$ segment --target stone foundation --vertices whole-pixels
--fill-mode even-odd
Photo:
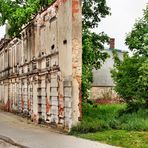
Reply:
[[[93,87],[92,86],[91,91],[90,99],[94,100],[99,99],[117,99],[118,101],[119,97],[116,92],[115,93],[114,87],[105,87],[97,86],[99,87],[95,86],[97,87]]]

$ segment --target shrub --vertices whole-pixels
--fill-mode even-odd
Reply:
[[[113,80],[114,80],[116,87],[115,85],[115,89],[120,96],[125,100],[128,105],[128,110],[131,111],[136,111],[140,109],[141,108],[146,108],[148,105],[148,65],[148,61],[146,57],[144,56],[139,56],[135,55],[131,57],[130,57],[127,55],[125,55],[123,61],[120,61],[118,57],[117,56],[116,52],[114,52],[114,56],[115,64],[113,70],[111,71]]]

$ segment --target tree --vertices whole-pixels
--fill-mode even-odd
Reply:
[[[135,23],[133,30],[128,34],[126,39],[126,43],[133,52],[133,56],[131,57],[126,54],[123,59],[122,61],[119,59],[116,52],[114,52],[114,59],[115,63],[114,67],[112,71],[112,76],[115,83],[116,84],[115,89],[121,97],[125,100],[128,105],[128,110],[131,111],[136,111],[141,108],[147,108],[148,106],[148,6],[147,6],[145,11],[144,12],[144,17]]]
[[[148,56],[148,5],[147,3],[146,9],[144,11],[144,16],[136,22],[131,32],[127,35],[126,42],[126,43],[131,51],[135,52],[134,53],[139,55],[139,54],[143,55]]]
[[[96,34],[90,30],[94,28],[99,26],[98,25],[101,20],[101,18],[104,18],[105,16],[110,14],[110,9],[106,4],[106,0],[82,0],[83,6],[82,10],[83,16],[83,21],[82,19],[83,27],[83,35],[82,39],[83,45],[83,52],[82,57],[83,61],[82,72],[82,93],[83,101],[85,101],[88,99],[89,95],[89,91],[91,87],[93,79],[92,71],[95,67],[95,69],[99,69],[100,68],[102,64],[108,56],[109,55],[105,52],[103,52],[104,47],[104,43],[106,43],[109,41],[109,37],[103,32]]]
[[[136,111],[140,108],[144,108],[148,107],[148,68],[146,67],[148,64],[146,60],[146,57],[142,56],[140,57],[136,55],[129,57],[128,55],[124,56],[123,61],[120,61],[117,57],[117,54],[114,53],[115,63],[114,69],[110,72],[112,72],[112,76],[116,86],[115,87],[116,92],[124,99],[128,106],[128,111]],[[118,61],[116,60],[118,59]]]
[[[91,32],[87,29],[86,31],[84,28],[83,33],[82,41],[83,45],[83,52],[82,57],[83,61],[82,68],[82,90],[83,100],[86,101],[88,99],[89,95],[89,91],[91,87],[93,78],[92,71],[95,67],[95,69],[99,69],[105,60],[108,56],[109,55],[105,52],[103,52],[104,46],[102,45],[106,42],[108,42],[108,36],[103,33],[98,34]],[[103,50],[100,50],[101,49]]]
[[[105,16],[110,14],[109,9],[106,4],[106,0],[82,0],[83,7],[82,10],[83,15],[82,19],[83,27],[83,79],[82,83],[83,98],[88,98],[88,90],[90,89],[92,80],[92,69],[95,68],[97,69],[100,68],[101,64],[107,57],[107,53],[101,52],[104,48],[103,44],[109,40],[108,36],[102,32],[102,33],[98,34],[91,32],[90,29],[92,29],[98,26],[98,23],[102,20],[100,19],[105,17]],[[3,25],[8,21],[9,25],[10,25],[9,32],[8,32],[11,37],[18,36],[21,30],[22,26],[23,25],[30,20],[33,14],[35,14],[41,9],[45,7],[54,0],[4,0],[0,0],[0,24]]]
[[[83,16],[83,29],[94,28],[98,26],[98,23],[102,20],[100,19],[105,17],[105,16],[110,14],[109,10],[111,9],[106,5],[106,0],[82,0],[83,6],[82,10]]]
[[[4,24],[8,23],[10,27],[8,31],[8,33],[10,36],[11,37],[18,37],[20,32],[21,32],[22,26],[26,24],[29,20],[30,21],[34,14],[35,14],[41,9],[45,7],[50,3],[53,1],[51,0],[0,0],[0,25],[4,25]]]

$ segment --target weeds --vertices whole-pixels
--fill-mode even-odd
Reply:
[[[144,131],[148,130],[148,110],[146,110],[142,109],[136,112],[132,113],[125,113],[121,114],[122,112],[126,107],[126,105],[125,104],[103,105],[93,105],[86,103],[88,104],[83,104],[83,119],[81,123],[76,126],[73,127],[71,133],[85,133],[101,131],[114,129],[123,130],[129,130]]]

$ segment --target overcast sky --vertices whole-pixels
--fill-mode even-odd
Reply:
[[[116,40],[116,42],[115,47],[118,49],[125,50],[129,47],[126,47],[124,43],[125,41],[126,33],[130,32],[134,24],[136,19],[143,16],[143,9],[147,8],[146,7],[146,3],[148,3],[148,0],[107,0],[107,4],[111,9],[112,16],[107,16],[107,17],[101,21],[100,25],[96,31],[97,32],[103,31],[109,35],[109,36],[115,38]]]
[[[100,31],[104,31],[106,33],[111,37],[115,38],[116,39],[116,43],[115,45],[117,49],[121,49],[126,50],[127,48],[124,43],[125,42],[126,32],[127,34],[131,30],[134,23],[137,18],[142,17],[143,11],[141,10],[145,9],[146,5],[147,2],[148,4],[148,0],[107,0],[107,4],[111,9],[111,11],[112,15],[107,17],[104,19],[102,21],[99,26],[95,31],[99,33]],[[0,27],[0,38],[2,38],[3,37],[5,32],[3,31],[5,30],[4,27]]]

